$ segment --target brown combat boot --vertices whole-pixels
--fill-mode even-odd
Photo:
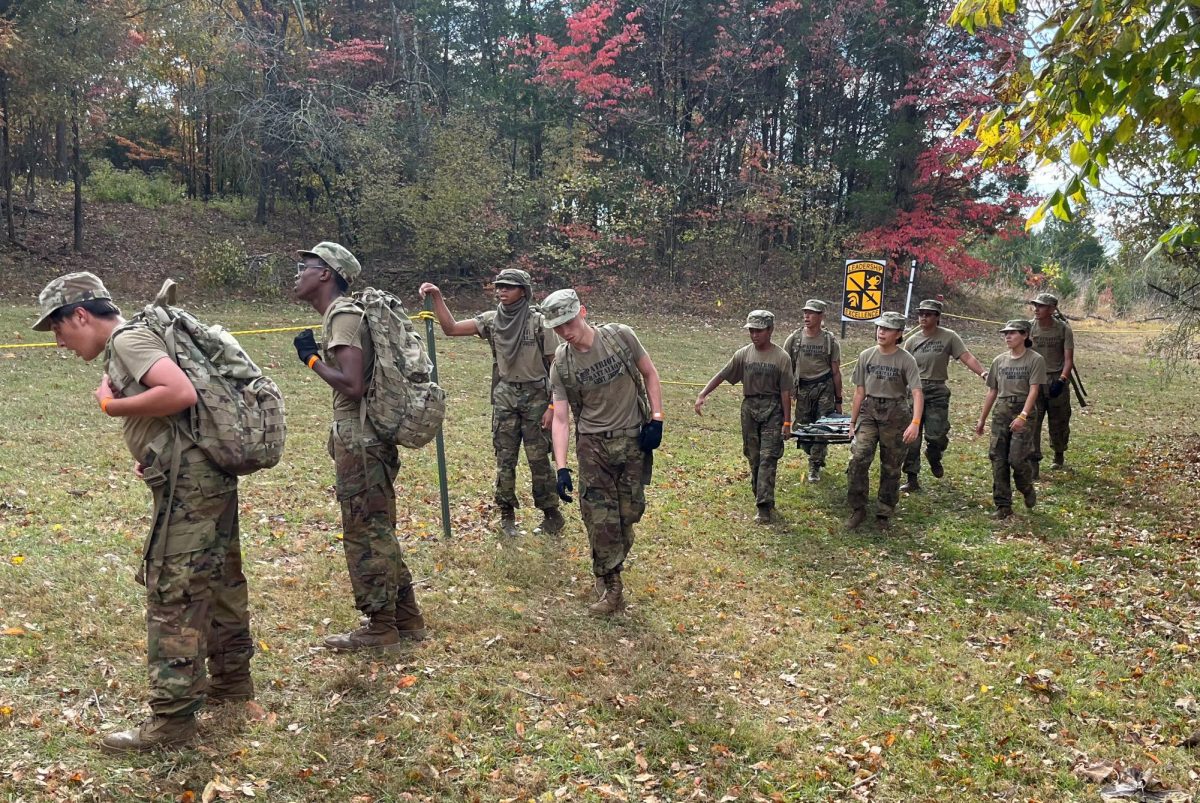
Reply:
[[[991,516],[992,520],[1001,521],[1007,519],[1013,516],[1013,511],[1011,507],[999,507]]]
[[[931,474],[936,478],[942,478],[944,475],[944,467],[941,461],[940,457],[935,457],[930,455],[927,450],[926,455]]]
[[[253,647],[245,650],[239,650],[213,654],[208,657],[207,665],[210,681],[205,704],[213,706],[246,702],[255,699],[255,689],[250,670],[250,662],[253,655]]]
[[[100,747],[104,752],[118,753],[145,752],[160,749],[175,748],[185,746],[193,740],[197,731],[195,716],[191,714],[177,717],[151,716],[132,729],[109,734],[101,740]]]
[[[594,579],[594,584],[592,592],[592,602],[599,602],[604,596],[606,589],[605,576],[596,576]]]
[[[775,515],[772,505],[758,505],[756,514],[753,521],[757,524],[772,524],[775,520]]]
[[[414,589],[411,584],[400,589],[397,596],[395,626],[401,639],[420,640],[427,638],[428,634],[421,611],[416,601]]]
[[[899,491],[910,493],[920,491],[920,485],[918,479],[918,474],[912,473],[907,474],[907,482],[899,487]]]
[[[1029,489],[1022,492],[1026,508],[1031,508],[1035,507],[1037,499],[1035,488],[1031,485]]]
[[[1063,470],[1065,467],[1065,452],[1056,452],[1054,458],[1052,466],[1052,470]]]
[[[865,509],[855,509],[845,523],[845,528],[848,530],[855,530],[865,521],[866,515]]]
[[[565,526],[565,520],[559,508],[555,507],[544,510],[544,518],[539,528],[544,533],[548,535],[557,535],[562,532]]]
[[[237,681],[213,678],[206,699],[206,704],[210,706],[217,706],[247,702],[255,699],[255,691],[252,678],[248,676]]]
[[[502,507],[499,527],[501,534],[507,537],[514,538],[519,535],[519,530],[515,518],[515,509],[507,507]]]
[[[600,600],[589,606],[588,610],[591,615],[600,617],[611,616],[625,609],[625,600],[623,596],[623,585],[620,572],[613,571],[604,577],[605,590],[604,594]]]
[[[881,516],[877,515],[875,521],[876,527],[880,532],[885,533],[889,532],[891,529],[891,525],[890,518],[886,516]]]
[[[339,651],[359,651],[366,650],[386,652],[394,652],[400,650],[400,637],[396,625],[395,611],[382,611],[371,615],[368,623],[348,633],[330,636],[324,639],[324,646]]]

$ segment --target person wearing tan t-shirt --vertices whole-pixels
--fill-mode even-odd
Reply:
[[[1020,319],[1011,321],[1001,330],[1009,351],[994,358],[987,380],[988,391],[976,428],[976,435],[981,435],[991,412],[991,437],[989,452],[993,473],[993,498],[996,508],[994,519],[1003,520],[1013,516],[1010,477],[1022,494],[1027,509],[1037,504],[1030,458],[1033,448],[1033,432],[1029,418],[1035,412],[1041,384],[1045,376],[1045,362],[1042,356],[1030,348],[1033,341],[1029,339],[1030,323]]]
[[[797,425],[814,423],[822,417],[833,413],[842,414],[843,406],[840,345],[833,333],[822,328],[827,303],[818,299],[808,299],[803,309],[804,325],[789,335],[782,347],[791,359],[794,382],[793,395],[795,410],[793,421]],[[828,445],[823,443],[800,445],[808,456],[809,468],[807,478],[809,482],[818,482],[827,457]]]
[[[939,325],[944,304],[936,299],[927,299],[920,302],[917,311],[920,328],[908,336],[901,346],[915,357],[921,376],[925,404],[920,435],[907,451],[904,466],[907,482],[901,486],[901,492],[914,492],[920,490],[919,477],[922,438],[925,443],[925,454],[934,478],[941,478],[944,474],[942,459],[948,445],[950,428],[949,408],[951,392],[947,384],[950,359],[959,361],[978,376],[986,379],[986,371],[955,331]]]
[[[450,311],[437,284],[426,282],[419,287],[420,298],[431,297],[435,315],[443,332],[450,337],[477,336],[487,341],[493,353],[492,390],[492,437],[497,466],[494,500],[500,514],[500,531],[508,537],[517,537],[516,510],[519,506],[516,488],[516,470],[522,443],[530,468],[534,505],[544,513],[539,529],[548,534],[560,533],[565,523],[559,508],[555,474],[551,467],[549,430],[552,414],[550,408],[549,369],[558,341],[541,312],[532,306],[533,282],[529,274],[522,270],[510,268],[501,271],[493,281],[498,305],[468,320],[458,321]]]
[[[913,357],[899,346],[905,325],[904,315],[885,311],[876,321],[876,346],[864,350],[859,356],[853,376],[855,388],[850,419],[853,438],[847,474],[847,500],[852,512],[846,523],[847,529],[856,529],[865,521],[870,469],[877,445],[880,452],[880,474],[876,523],[880,530],[887,531],[899,497],[899,480],[907,445],[915,441],[919,432],[923,408],[923,394],[918,367]],[[912,399],[911,410],[908,401],[909,393]]]
[[[54,332],[57,343],[89,362],[103,354],[106,369],[95,395],[103,414],[122,419],[124,440],[134,460],[134,473],[148,485],[153,499],[152,523],[142,550],[137,578],[146,590],[146,640],[151,716],[133,729],[105,734],[99,746],[113,753],[140,752],[185,745],[197,736],[196,713],[205,705],[245,702],[255,697],[250,667],[255,645],[250,632],[246,579],[243,573],[238,518],[238,480],[215,465],[201,448],[183,436],[181,416],[198,402],[196,386],[167,350],[167,343],[140,321],[125,322],[100,279],[87,271],[59,276],[42,291],[39,300],[41,315],[33,329]]]
[[[1041,355],[1045,361],[1047,374],[1037,408],[1034,424],[1034,443],[1031,458],[1034,479],[1039,479],[1042,456],[1042,428],[1045,421],[1051,448],[1054,453],[1052,469],[1059,470],[1065,468],[1065,454],[1069,445],[1072,412],[1070,378],[1075,365],[1073,331],[1070,325],[1058,314],[1058,297],[1045,291],[1029,301],[1035,309],[1029,333],[1033,350]]]
[[[293,340],[300,360],[333,389],[333,419],[327,448],[335,464],[336,494],[341,510],[344,550],[356,607],[363,615],[363,625],[350,632],[326,637],[324,645],[338,651],[366,650],[395,652],[404,641],[426,638],[425,621],[416,599],[411,574],[396,534],[395,480],[400,466],[396,445],[382,442],[368,420],[362,424],[360,408],[373,380],[374,352],[363,308],[348,295],[350,285],[361,273],[361,265],[351,252],[337,243],[322,242],[309,251],[300,251],[294,290],[297,299],[308,303],[323,316],[323,343],[317,344],[313,330],[305,330]]]
[[[661,386],[656,367],[631,328],[616,323],[592,327],[581,314],[581,302],[573,289],[552,292],[541,304],[547,322],[561,339],[551,371],[554,416],[552,430],[558,494],[564,502],[572,502],[574,487],[567,461],[570,429],[568,407],[576,423],[576,452],[580,476],[580,510],[589,539],[598,600],[588,607],[590,615],[610,616],[624,609],[622,572],[634,540],[634,525],[641,519],[646,507],[645,486],[649,481],[653,450],[662,443],[663,418]]]
[[[776,521],[775,494],[777,463],[783,452],[785,438],[791,432],[791,421],[787,420],[793,382],[790,359],[785,351],[770,341],[774,328],[774,314],[767,310],[755,310],[749,313],[744,327],[748,332],[752,343],[737,351],[725,366],[710,380],[699,394],[693,407],[699,416],[709,395],[723,382],[743,385],[743,400],[741,408],[741,423],[744,454],[749,464],[751,484],[757,510],[754,522],[764,524]]]

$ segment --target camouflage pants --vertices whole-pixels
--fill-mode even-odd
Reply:
[[[168,512],[170,455],[166,455],[145,469],[144,479],[151,488],[154,502],[153,525],[144,548],[144,562],[137,578],[146,585],[147,659],[151,710],[158,716],[177,716],[193,713],[203,705],[211,676],[213,688],[249,681],[253,642],[250,634],[246,578],[243,573],[238,520],[237,479],[214,467],[197,447],[184,450]]]
[[[592,554],[593,574],[600,576],[621,568],[634,542],[634,526],[643,516],[646,506],[645,490],[646,470],[652,457],[640,449],[636,435],[608,437],[594,434],[579,434],[576,445],[580,484],[580,512],[588,534]]]
[[[1027,422],[1023,432],[1015,433],[1008,427],[1022,410],[1025,402],[1025,397],[1005,397],[997,400],[991,415],[989,457],[992,465],[993,481],[993,499],[997,508],[1012,506],[1012,488],[1010,482],[1010,472],[1018,490],[1024,493],[1032,487],[1032,466],[1030,462],[1034,441],[1032,422]]]
[[[888,517],[893,515],[898,501],[901,468],[907,452],[907,445],[903,441],[903,434],[911,421],[911,409],[906,398],[888,399],[868,397],[863,400],[858,416],[854,442],[847,470],[848,482],[847,502],[852,510],[865,509],[868,499],[870,469],[877,445],[880,452],[880,473],[877,515]]]
[[[1056,398],[1050,399],[1048,393],[1048,385],[1059,375],[1051,375],[1042,387],[1036,408],[1035,436],[1031,460],[1039,463],[1042,459],[1042,436],[1043,422],[1048,420],[1047,427],[1051,449],[1054,453],[1067,452],[1070,436],[1070,421],[1072,414],[1071,397],[1072,389],[1068,384]]]
[[[743,452],[749,463],[751,485],[757,506],[774,506],[777,464],[783,452],[784,442],[782,434],[783,412],[778,396],[751,396],[743,399],[741,410],[741,427],[743,443]]]
[[[833,413],[836,408],[836,398],[834,385],[832,377],[824,381],[806,385],[801,384],[792,389],[795,399],[795,414],[792,420],[794,425],[815,423],[819,418]],[[809,456],[809,464],[813,467],[823,467],[826,460],[828,445],[823,443],[799,445]]]
[[[922,440],[925,444],[926,454],[930,462],[940,462],[948,445],[950,427],[949,414],[950,390],[946,382],[922,381],[924,404],[920,435],[916,441],[908,446],[903,470],[907,474],[919,474],[921,462],[920,457]]]
[[[551,466],[549,434],[541,428],[541,419],[550,401],[545,382],[510,383],[501,381],[494,388],[492,396],[493,407],[492,434],[497,466],[495,485],[495,502],[499,508],[516,509],[519,505],[516,489],[516,471],[522,442],[530,468],[535,506],[543,511],[558,507],[559,502],[556,491],[556,475]]]
[[[412,577],[396,535],[396,507],[394,483],[399,467],[397,447],[380,443],[370,432],[363,438],[358,420],[334,421],[330,436],[329,451],[335,462],[336,493],[341,509],[344,550],[356,608],[367,615],[394,611],[399,590],[411,585]]]

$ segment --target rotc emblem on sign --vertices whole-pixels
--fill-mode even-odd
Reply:
[[[884,288],[884,260],[846,259],[842,319],[854,321],[868,321],[876,319],[881,312]]]

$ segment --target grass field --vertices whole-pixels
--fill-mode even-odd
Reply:
[[[789,449],[781,466],[778,504],[786,524],[757,527],[737,427],[738,393],[722,388],[697,419],[691,408],[696,391],[744,341],[739,312],[721,311],[720,319],[631,319],[666,380],[666,436],[626,579],[631,608],[617,621],[596,621],[583,614],[591,581],[586,538],[573,505],[563,538],[532,535],[540,516],[530,507],[518,512],[527,534],[506,544],[492,530],[487,346],[475,340],[437,341],[451,406],[446,428],[454,538],[441,539],[434,449],[407,454],[399,488],[402,534],[434,638],[386,661],[329,653],[320,640],[357,622],[341,550],[331,464],[324,451],[330,391],[296,360],[288,334],[246,336],[242,341],[288,394],[290,445],[281,466],[242,482],[242,535],[251,590],[258,705],[205,715],[197,748],[133,758],[104,756],[94,746],[100,735],[141,719],[145,689],[142,589],[131,579],[148,520],[148,492],[134,476],[115,421],[101,415],[91,394],[100,369],[54,349],[0,349],[5,422],[0,434],[0,801],[87,800],[783,800],[1099,800],[1097,787],[1072,770],[1094,761],[1146,768],[1185,790],[1198,788],[1196,752],[1176,745],[1200,725],[1200,576],[1196,489],[1200,451],[1189,404],[1200,384],[1187,375],[1166,386],[1138,331],[1083,328],[1076,356],[1092,397],[1087,412],[1075,411],[1069,472],[1043,474],[1038,508],[994,526],[985,439],[970,435],[984,392],[970,372],[951,366],[953,436],[944,478],[901,500],[893,534],[843,533],[846,447],[835,447],[820,485],[803,483],[802,454]],[[307,322],[314,316],[294,304],[269,309],[229,305],[199,311],[236,329]],[[985,366],[1003,347],[995,326],[956,326]],[[27,330],[31,309],[0,306],[0,343],[39,339]],[[861,326],[843,347],[849,360],[868,342]],[[527,470],[518,479],[528,501]]]

